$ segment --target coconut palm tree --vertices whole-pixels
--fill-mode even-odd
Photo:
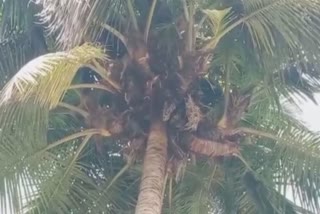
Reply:
[[[319,72],[318,68],[319,44],[317,36],[320,32],[320,1],[316,0],[125,0],[66,0],[14,0],[1,2],[1,73],[3,77],[0,99],[0,199],[1,212],[28,213],[134,213],[140,214],[183,213],[313,213],[319,212],[320,160],[319,135],[310,131],[286,110],[284,101],[298,106],[297,98],[314,100],[313,94],[319,90]],[[289,191],[299,202],[286,199]]]

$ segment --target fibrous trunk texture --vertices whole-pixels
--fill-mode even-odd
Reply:
[[[166,165],[167,155],[167,135],[166,128],[164,122],[160,121],[156,121],[151,124],[150,133],[148,138],[147,147],[144,159],[144,163],[143,172],[142,178],[140,186],[140,191],[136,208],[135,213],[138,214],[161,214],[162,202],[162,196],[163,186],[165,182]]]

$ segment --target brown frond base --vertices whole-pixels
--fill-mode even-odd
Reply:
[[[190,151],[197,154],[209,157],[213,157],[232,156],[240,153],[239,148],[239,146],[234,143],[228,141],[221,143],[223,142],[219,142],[208,140],[202,139],[195,137],[193,137],[189,146]]]

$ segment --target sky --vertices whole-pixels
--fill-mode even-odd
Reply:
[[[299,111],[294,112],[296,113],[298,118],[305,122],[305,123],[311,130],[320,132],[320,94],[318,94],[314,96],[318,102],[319,105],[314,104],[312,101],[302,101],[299,106],[302,110],[301,112]]]

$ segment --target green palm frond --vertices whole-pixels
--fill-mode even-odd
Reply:
[[[222,181],[222,175],[218,165],[211,166],[207,163],[199,163],[195,166],[188,166],[185,173],[184,178],[177,183],[174,178],[170,178],[174,180],[166,182],[168,183],[167,190],[165,194],[166,198],[165,197],[166,202],[164,211],[167,213],[185,213],[192,214],[209,213],[216,209],[218,204],[214,199],[216,194],[214,192],[218,185],[219,186]]]
[[[45,109],[34,106],[30,103],[22,106],[12,105],[7,107],[13,108],[21,113],[18,115],[10,115],[7,120],[3,120],[6,113],[3,109],[1,113],[0,156],[0,166],[1,170],[0,177],[1,188],[0,195],[2,213],[6,213],[9,209],[16,213],[20,213],[20,209],[22,208],[22,199],[24,195],[32,196],[36,194],[35,189],[39,182],[37,179],[33,179],[33,172],[30,171],[29,164],[33,163],[33,167],[37,168],[39,161],[31,158],[28,162],[25,162],[29,155],[35,150],[45,147],[46,139],[46,132],[48,120],[45,113]],[[9,201],[16,202],[20,201],[20,203],[8,208],[4,205]],[[36,121],[32,126],[26,126],[31,121]],[[26,202],[29,202],[29,198],[25,198]],[[19,130],[23,127],[24,131]]]
[[[35,6],[31,3],[30,5],[28,0],[14,0],[10,1],[1,1],[0,4],[0,9],[1,13],[0,18],[0,29],[1,37],[0,41],[1,41],[9,35],[15,34],[27,31],[27,30],[30,26],[33,20],[33,15],[32,6]]]
[[[276,171],[278,170],[273,167],[274,161],[273,163],[274,154],[271,153],[257,145],[248,146],[243,149],[243,154],[250,164],[251,169],[249,169],[236,159],[225,159],[222,164],[225,176],[221,185],[215,192],[216,197],[219,199],[221,208],[223,209],[223,213],[250,213],[254,214],[261,213],[285,213],[289,214],[300,213],[300,211],[304,209],[291,202],[277,190],[277,180],[273,178]]]
[[[270,112],[270,114],[263,117],[251,114],[251,119],[247,118],[247,122],[253,127],[258,130],[257,132],[252,129],[245,131],[248,135],[259,137],[260,138],[252,138],[257,144],[274,154],[272,161],[276,170],[280,170],[276,173],[283,179],[281,184],[282,188],[294,188],[297,197],[308,201],[308,204],[302,204],[305,209],[312,210],[317,210],[319,207],[319,198],[320,192],[318,191],[320,183],[317,177],[319,176],[320,156],[319,157],[320,149],[320,138],[318,134],[311,131],[300,122],[296,120],[289,115],[282,113],[278,111],[274,111],[269,108],[269,110],[265,109],[263,113]]]
[[[287,200],[284,196],[277,193],[273,186],[269,187],[271,185],[265,185],[262,181],[258,179],[251,173],[247,172],[243,177],[244,186],[249,199],[253,201],[256,209],[261,213],[266,213],[264,214],[273,213],[292,213],[292,214],[296,213],[294,205]]]
[[[235,17],[233,16],[231,8],[226,8],[228,9],[218,10],[214,10],[216,9],[210,10],[204,10],[204,12],[208,17],[209,18],[212,31],[213,37],[209,43],[207,44],[207,48],[214,49],[218,43],[220,39],[220,34],[225,31],[228,26],[228,25],[234,21]]]
[[[99,197],[97,197],[94,203],[85,208],[89,210],[94,213],[106,212],[113,213],[129,213],[133,210],[136,203],[136,198],[138,194],[139,180],[139,176],[141,176],[141,166],[131,166],[124,162],[121,157],[114,157],[113,162],[113,168],[107,169],[104,174],[104,182],[99,185],[100,190],[98,192]]]
[[[319,83],[317,79],[319,75],[317,63],[314,62],[317,58],[319,50],[316,45],[310,46],[313,42],[313,36],[319,28],[313,27],[317,22],[316,14],[313,10],[320,5],[313,1],[299,1],[298,5],[295,0],[279,1],[275,0],[261,1],[242,1],[243,8],[240,13],[234,6],[227,16],[232,17],[224,21],[220,21],[220,25],[225,25],[226,21],[225,32],[213,36],[207,46],[215,49],[216,55],[222,52],[232,43],[236,50],[230,52],[233,56],[237,51],[241,50],[240,60],[237,66],[238,72],[233,72],[231,76],[235,85],[241,87],[244,85],[253,84],[263,88],[263,93],[267,95],[272,103],[276,102],[279,107],[279,100],[285,97],[296,105],[295,97],[314,100],[313,93],[319,91]],[[213,22],[218,19],[208,15],[209,19]],[[231,6],[237,3],[230,1]],[[260,54],[256,55],[255,47]],[[287,18],[290,19],[290,23],[286,23]],[[237,15],[237,19],[232,18]],[[273,44],[275,40],[278,44]],[[288,18],[292,16],[296,16],[293,18]],[[298,19],[295,17],[303,17]],[[220,34],[224,36],[219,37]]]
[[[25,102],[32,99],[35,103],[52,108],[56,107],[63,95],[70,85],[78,69],[94,59],[101,59],[105,57],[101,49],[85,44],[85,45],[75,48],[71,51],[65,52],[52,53],[41,56],[29,62],[23,67],[18,72],[6,85],[2,90],[1,95],[1,103],[4,104],[7,102]]]
[[[250,0],[244,2],[244,8],[247,15],[242,18],[243,23],[247,26],[251,34],[254,43],[256,47],[262,48],[271,53],[276,45],[276,41],[279,42],[277,36],[278,36],[291,48],[297,48],[297,44],[300,44],[302,38],[308,38],[312,41],[317,38],[313,37],[320,31],[314,19],[317,15],[320,5],[317,1],[307,0],[301,1],[291,0],[283,1],[275,0],[259,1]],[[300,38],[296,36],[300,34]]]
[[[26,38],[25,37],[21,35],[22,36],[18,39],[11,41],[6,42],[2,42],[0,54],[1,54],[0,72],[2,77],[3,77],[1,84],[1,88],[4,86],[15,73],[18,70],[28,61],[33,54],[34,53],[30,53],[30,44],[21,42],[23,41],[21,40]]]
[[[42,204],[36,204],[28,203],[27,205],[32,207],[41,205],[45,207],[49,210],[54,208],[57,213],[68,213],[72,207],[76,207],[81,201],[78,199],[90,199],[93,195],[88,194],[88,190],[96,188],[94,181],[87,175],[81,162],[81,159],[84,154],[84,150],[87,145],[90,135],[87,135],[80,144],[72,144],[64,149],[61,148],[57,151],[50,151],[53,153],[45,155],[49,157],[47,161],[50,163],[51,167],[49,171],[43,174],[41,181],[37,189],[38,193],[36,197],[41,199]]]
[[[29,210],[29,213],[66,213],[73,212],[82,213],[87,213],[89,208],[99,210],[98,213],[104,210],[105,206],[98,206],[96,202],[102,198],[105,203],[108,195],[101,195],[101,187],[105,182],[102,174],[106,171],[110,171],[107,167],[115,167],[118,161],[113,161],[111,165],[105,165],[104,167],[98,166],[94,159],[95,156],[92,141],[87,142],[88,138],[95,133],[97,134],[101,131],[87,130],[81,130],[82,125],[71,116],[55,112],[51,112],[49,122],[49,127],[47,135],[48,141],[53,143],[45,143],[41,148],[33,150],[29,155],[31,157],[23,163],[25,168],[30,166],[34,166],[30,159],[34,159],[36,163],[43,163],[43,168],[40,164],[34,171],[32,179],[39,181],[34,189],[35,193],[24,195],[28,200],[24,204],[24,209]],[[118,189],[117,184],[113,184],[112,188]],[[108,176],[112,177],[111,172]],[[81,139],[81,136],[86,137]]]
[[[68,160],[57,158],[57,155],[46,151],[65,142],[58,139],[57,144],[51,144],[47,147],[47,137],[50,138],[50,131],[47,136],[48,126],[48,113],[50,108],[54,108],[70,85],[73,78],[77,72],[78,68],[94,59],[100,59],[104,57],[103,50],[89,45],[84,45],[67,52],[63,52],[41,56],[31,61],[18,72],[6,85],[1,92],[1,112],[0,116],[1,126],[1,137],[0,141],[1,149],[1,182],[2,189],[6,188],[1,197],[2,204],[1,209],[9,209],[5,206],[8,197],[11,197],[9,201],[22,201],[20,197],[25,196],[24,200],[28,205],[33,200],[41,196],[43,205],[48,206],[48,197],[54,201],[55,195],[58,190],[52,190],[53,187],[59,188],[63,187],[56,184],[46,191],[42,192],[38,192],[39,188],[47,181],[51,184],[59,180],[57,178],[50,183],[49,175],[55,172],[47,169],[60,169],[58,178],[62,179],[60,185],[71,185],[70,174],[76,175],[80,179],[89,181],[89,178],[83,177],[86,175],[77,164],[78,157],[82,149],[70,156]],[[21,212],[22,204],[18,204],[9,208],[17,213]],[[56,203],[61,209],[66,210],[66,204],[59,200]],[[28,125],[32,120],[32,126]],[[59,132],[55,132],[55,136]]]
[[[309,0],[298,1],[296,0],[250,0],[242,2],[244,9],[244,15],[239,15],[238,19],[234,21],[230,21],[218,35],[215,35],[204,49],[210,49],[215,48],[216,44],[227,34],[236,28],[245,26],[250,33],[254,46],[271,54],[273,54],[279,44],[286,44],[288,48],[295,49],[300,45],[303,38],[308,40],[310,43],[316,41],[315,35],[319,32],[319,27],[317,24],[317,17],[320,5],[317,1]]]
[[[317,62],[317,54],[310,53],[306,53],[306,51],[300,50],[300,52],[297,56],[293,57],[287,56],[287,59],[283,58],[282,60],[275,63],[276,60],[271,57],[264,59],[266,63],[270,65],[272,61],[275,66],[268,67],[263,67],[259,69],[265,74],[264,78],[264,82],[261,86],[266,90],[273,92],[271,96],[276,97],[276,96],[287,99],[289,101],[293,104],[297,104],[297,98],[306,100],[307,98],[315,103],[314,93],[318,93],[320,89],[319,74],[319,65]]]
[[[7,136],[8,131],[4,130],[1,139],[1,166],[1,182],[6,189],[1,194],[2,204],[6,204],[6,200],[9,196],[9,201],[18,201],[24,205],[24,209],[28,210],[37,207],[44,207],[47,209],[53,209],[59,213],[65,213],[69,211],[70,207],[79,207],[79,198],[88,200],[94,199],[92,195],[87,192],[97,188],[95,183],[88,175],[85,164],[81,161],[85,155],[85,148],[90,138],[93,134],[99,134],[100,131],[91,130],[72,135],[47,145],[45,128],[46,129],[45,125],[39,123],[39,133],[32,130],[29,131],[34,133],[34,138],[32,139],[24,133],[18,142],[21,131],[16,131]],[[22,212],[22,204],[11,208],[19,213]],[[82,136],[86,136],[82,141],[78,138]],[[6,186],[10,183],[9,190]],[[31,129],[37,128],[32,125]],[[0,207],[6,209],[5,205]],[[39,114],[39,109],[35,109]]]
[[[0,1],[0,43],[5,43],[9,42],[18,38],[24,37],[23,44],[30,43],[31,47],[35,53],[43,54],[47,52],[47,47],[45,35],[44,30],[44,26],[39,24],[39,21],[35,15],[39,10],[41,8],[32,1],[26,0],[14,0],[10,1]]]
[[[1,48],[0,51],[0,73],[2,77],[2,81],[0,84],[1,88],[13,77],[18,70],[30,60],[42,53],[43,49],[42,50],[33,48],[32,41],[28,40],[28,36],[24,33],[20,33],[22,34],[12,35],[8,38],[0,43]],[[37,40],[37,44],[41,44],[41,40]]]
[[[306,97],[316,103],[314,96],[314,93],[320,92],[320,84],[319,80],[320,74],[320,67],[318,61],[318,55],[306,53],[302,49],[300,59],[293,63],[289,64],[283,72],[282,77],[286,85],[288,85],[290,90],[291,94],[297,94],[302,98]]]
[[[259,60],[251,49],[248,50],[248,43],[242,42],[243,36],[239,37],[234,41],[230,41],[233,37],[229,35],[226,40],[222,41],[216,49],[216,56],[214,57],[213,64],[214,68],[209,76],[219,77],[217,71],[220,67],[221,77],[226,76],[226,71],[225,67],[228,66],[230,74],[229,84],[233,87],[238,87],[244,90],[251,87],[255,87],[255,92],[251,100],[254,105],[272,106],[276,108],[282,108],[280,103],[284,99],[295,105],[299,105],[296,98],[307,100],[305,99],[309,99],[315,102],[313,94],[319,91],[320,87],[319,76],[319,66],[315,59],[316,55],[310,53],[306,54],[306,51],[301,50],[299,58],[287,56],[285,54],[274,59],[273,57],[264,57],[264,65],[259,64]]]

